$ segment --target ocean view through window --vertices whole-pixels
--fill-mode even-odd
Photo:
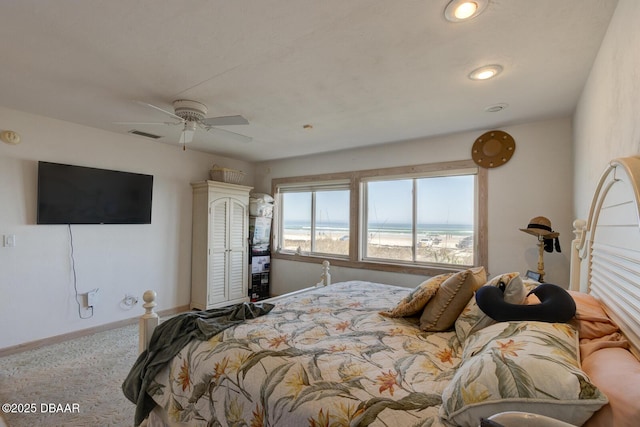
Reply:
[[[287,192],[282,195],[281,201],[283,221],[283,234],[282,249],[299,252],[307,252],[323,254],[348,255],[349,217],[349,190],[332,190],[328,191],[314,190],[310,191]]]
[[[459,161],[439,164],[434,164],[293,178],[275,179],[273,184],[279,211],[276,223],[276,257],[304,261],[309,257],[333,259],[332,264],[390,271],[414,272],[418,274],[479,265],[486,260],[486,203],[482,194],[486,194],[486,175],[468,161]]]
[[[418,224],[417,256],[419,260],[438,262],[447,256],[448,251],[442,249],[449,248],[452,256],[465,261],[459,263],[467,266],[472,255],[473,241],[473,226],[462,224]],[[412,225],[408,223],[372,223],[369,227],[373,236],[369,241],[370,245],[377,254],[388,254],[380,258],[397,259],[403,259],[402,255],[409,252],[412,244]],[[325,242],[324,249],[318,252],[347,254],[349,245],[349,223],[318,223],[316,227],[317,233],[322,236]],[[310,251],[311,224],[298,221],[289,221],[284,224],[283,231],[284,249],[296,251],[299,246],[302,251]]]
[[[363,258],[416,263],[448,264],[470,266],[474,264],[474,214],[475,174],[470,174],[404,179],[379,179],[365,180],[364,187],[366,205],[364,225],[367,238]]]

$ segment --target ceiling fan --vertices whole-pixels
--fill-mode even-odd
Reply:
[[[183,145],[193,141],[195,132],[198,128],[243,142],[250,142],[252,138],[247,136],[226,130],[217,128],[217,126],[240,125],[244,125],[249,124],[248,120],[240,115],[205,118],[208,111],[207,106],[197,101],[180,99],[172,102],[174,112],[168,111],[152,104],[139,101],[135,101],[140,104],[157,110],[177,120],[177,122],[118,122],[115,124],[140,125],[169,125],[174,126],[178,125],[182,126],[182,131],[178,142]]]

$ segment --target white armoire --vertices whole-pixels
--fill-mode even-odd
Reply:
[[[191,183],[193,190],[192,259],[191,308],[204,310],[248,301],[248,212],[250,187],[213,181]]]

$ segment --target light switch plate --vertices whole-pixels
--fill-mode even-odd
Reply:
[[[16,239],[14,234],[10,234],[8,235],[4,235],[4,243],[3,243],[5,247],[15,247],[16,243]]]

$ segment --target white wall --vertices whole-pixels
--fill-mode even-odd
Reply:
[[[531,218],[542,215],[550,219],[555,230],[561,233],[562,253],[545,253],[545,267],[547,281],[567,286],[569,275],[569,245],[572,238],[572,182],[571,149],[572,133],[570,117],[500,128],[513,136],[516,142],[516,151],[508,164],[489,170],[489,267],[490,275],[513,271],[537,270],[537,242],[535,238],[517,229],[525,228]],[[402,142],[365,149],[359,149],[306,157],[259,163],[255,169],[257,191],[270,192],[272,178],[315,174],[467,159],[471,158],[471,147],[476,138],[486,131],[477,131],[413,141]],[[319,280],[320,269],[318,265],[275,259],[272,263],[272,288],[274,293],[279,294],[313,284]],[[333,282],[360,279],[413,287],[422,281],[422,277],[417,276],[340,268],[332,268]]]
[[[248,172],[247,183],[253,182],[253,164],[187,150],[137,137],[111,133],[0,107],[0,129],[17,131],[22,137],[22,143],[14,146],[0,142],[0,323],[3,327],[0,333],[0,348],[6,347],[138,316],[143,312],[141,295],[148,288],[159,292],[159,310],[188,305],[190,298],[191,222],[191,182],[206,179],[210,167],[214,163]],[[36,225],[37,164],[38,160],[149,174],[154,175],[152,225],[71,225],[78,291],[82,293],[99,287],[99,301],[91,319],[80,320],[74,292],[69,229],[64,225]],[[138,306],[131,310],[121,309],[120,302],[127,293],[141,298]],[[2,247],[2,235],[16,235],[16,247]],[[83,317],[90,314],[83,310]]]
[[[609,160],[614,158],[640,154],[640,24],[640,2],[636,0],[620,0],[611,21],[577,107],[574,119],[574,147],[575,199],[574,212],[577,217],[586,218],[594,189]]]

